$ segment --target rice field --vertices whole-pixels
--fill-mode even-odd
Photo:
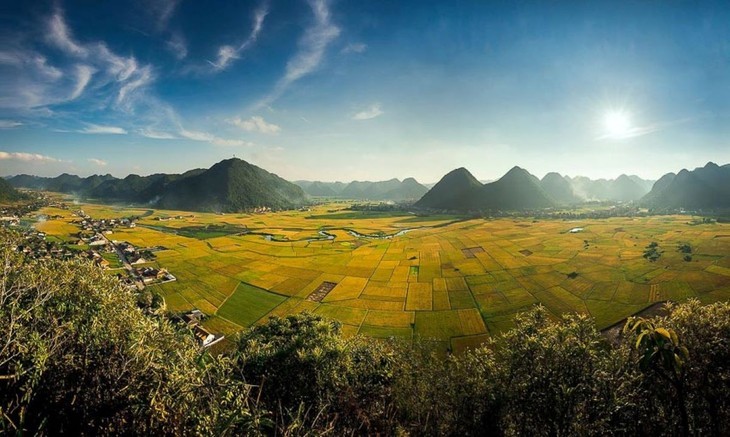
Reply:
[[[197,308],[211,316],[207,326],[228,333],[265,321],[271,316],[309,311],[342,321],[346,333],[376,337],[425,338],[457,351],[475,345],[511,326],[514,314],[540,303],[556,316],[566,312],[589,313],[603,328],[658,301],[697,298],[704,302],[730,299],[730,224],[692,224],[688,216],[666,216],[589,220],[477,219],[465,220],[449,216],[420,217],[412,214],[365,213],[343,210],[346,205],[332,204],[305,211],[261,214],[215,214],[116,208],[100,205],[80,205],[92,217],[120,217],[143,214],[136,228],[119,228],[109,237],[145,247],[163,246],[156,261],[179,279],[157,287],[170,310],[180,311]],[[53,214],[67,217],[38,223],[39,228],[60,238],[71,238],[70,211],[56,210]],[[653,263],[642,255],[650,242],[658,242],[659,259]],[[690,262],[679,249],[681,243],[692,247]],[[368,238],[364,235],[384,235],[390,238]],[[582,228],[582,232],[568,233],[572,228]]]

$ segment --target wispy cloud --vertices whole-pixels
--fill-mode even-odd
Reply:
[[[11,129],[22,126],[24,124],[22,123],[17,121],[11,120],[0,120],[0,129]]]
[[[170,20],[173,16],[181,0],[156,0],[148,2],[152,7],[152,12],[156,15],[158,20],[157,25],[160,30],[164,30],[168,27]]]
[[[281,131],[281,127],[275,124],[266,122],[261,116],[252,116],[251,118],[244,120],[238,117],[226,121],[232,124],[239,127],[244,130],[251,132],[257,132],[267,134],[276,134]]]
[[[178,60],[181,60],[187,57],[188,51],[187,44],[182,34],[178,33],[173,33],[171,37],[166,44],[167,48],[173,53]]]
[[[69,100],[74,100],[80,96],[83,92],[90,81],[93,74],[95,70],[91,67],[86,65],[77,65],[75,74],[76,76],[76,84],[70,96],[69,95]]]
[[[254,13],[254,22],[249,36],[240,44],[236,46],[226,45],[219,47],[216,61],[208,61],[215,71],[220,71],[226,69],[234,60],[239,58],[240,54],[252,46],[256,41],[263,27],[264,21],[268,13],[268,5],[264,2]]]
[[[353,115],[352,118],[354,120],[367,120],[375,118],[383,114],[380,104],[376,103],[365,109]]]
[[[113,90],[116,94],[114,101],[119,109],[129,111],[132,105],[131,101],[136,91],[140,91],[155,80],[151,65],[140,65],[134,56],[120,56],[109,49],[105,42],[101,41],[87,43],[76,40],[71,29],[67,24],[62,9],[56,9],[48,21],[47,32],[47,41],[71,58],[84,59],[85,63],[81,65],[76,65],[73,71],[75,83],[67,100],[72,100],[79,97],[92,80],[92,75],[97,77],[97,90]],[[109,83],[115,86],[109,87]]]
[[[65,52],[71,55],[83,58],[87,57],[89,54],[89,50],[74,40],[70,30],[67,25],[61,11],[57,10],[50,18],[48,24],[48,30],[47,37],[50,43]]]
[[[49,156],[38,154],[19,152],[8,152],[0,151],[0,160],[14,160],[26,162],[63,162],[60,160]]]
[[[341,53],[345,54],[356,53],[362,53],[366,51],[368,46],[364,43],[358,42],[354,43],[350,43],[345,46],[341,51]]]
[[[127,134],[126,130],[120,127],[114,126],[107,126],[103,125],[89,124],[87,127],[79,131],[79,133],[90,134],[116,134],[118,135],[123,134]]]
[[[181,136],[190,140],[206,142],[220,146],[249,146],[253,144],[242,140],[222,138],[207,132],[197,131],[192,131],[183,129],[179,132]]]
[[[144,137],[155,139],[162,139],[167,140],[175,139],[179,138],[170,133],[162,131],[158,131],[151,129],[143,129],[137,132]]]
[[[327,47],[340,35],[340,28],[331,22],[331,17],[328,0],[310,0],[309,4],[315,17],[312,25],[308,27],[299,42],[299,49],[293,58],[288,61],[285,74],[277,83],[274,89],[270,94],[260,101],[257,107],[265,107],[277,100],[292,83],[316,70],[322,61]]]
[[[98,166],[103,167],[107,166],[107,161],[95,158],[89,158],[88,160],[89,162]]]

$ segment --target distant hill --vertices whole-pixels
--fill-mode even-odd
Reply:
[[[555,202],[550,196],[542,187],[539,179],[524,169],[515,166],[500,179],[492,183],[486,184],[481,191],[479,203],[480,209],[491,209],[510,210],[542,208],[554,206]]]
[[[340,182],[298,181],[294,182],[298,185],[310,196],[323,197],[332,197],[345,199],[364,200],[391,200],[395,201],[412,200],[416,200],[423,196],[429,189],[412,178],[407,178],[402,181],[396,178],[385,181],[372,182],[370,181],[354,181],[348,184]]]
[[[710,162],[703,167],[689,171],[684,169],[675,175],[671,173],[665,175],[655,183],[652,189],[640,202],[644,205],[655,208],[666,208],[707,209],[730,208],[730,168],[727,164],[721,167],[714,163]]]
[[[12,186],[33,189],[67,193],[82,192],[88,192],[107,181],[118,180],[109,174],[105,175],[93,175],[86,178],[82,178],[78,176],[65,173],[59,176],[51,178],[34,176],[23,174],[11,177],[8,180]]]
[[[449,172],[424,195],[416,202],[415,206],[426,208],[456,210],[465,210],[474,209],[476,197],[483,186],[468,170],[462,167]]]
[[[348,184],[341,182],[332,182],[310,181],[299,180],[292,182],[301,187],[307,195],[318,197],[337,197],[344,189]]]
[[[0,178],[0,202],[4,202],[20,200],[26,198],[26,195],[17,191],[8,181],[3,178]]]
[[[586,177],[580,176],[568,179],[575,195],[585,201],[619,201],[623,202],[636,201],[649,192],[654,181],[649,180],[645,180],[636,176],[621,175],[618,178],[611,180],[602,179],[592,180]]]
[[[65,174],[55,178],[42,178],[25,175],[16,176],[8,180],[12,185],[68,193],[74,193],[84,198],[90,198],[109,202],[120,201],[157,206],[161,208],[200,211],[232,212],[263,206],[279,209],[293,207],[306,203],[305,195],[301,188],[279,177],[245,161],[234,158],[217,163],[209,169],[195,169],[182,174],[155,174],[148,176],[129,175],[123,179],[117,179],[110,175],[81,178],[77,176]]]
[[[541,185],[547,194],[559,204],[567,205],[581,202],[581,198],[575,195],[570,181],[556,172],[550,172],[545,175],[541,181]]]
[[[494,182],[482,185],[467,169],[461,168],[457,169],[447,174],[427,193],[417,202],[415,206],[437,209],[460,210],[509,210],[539,208],[552,206],[556,203],[545,191],[541,186],[539,179],[520,167],[514,167],[500,179]]]
[[[159,207],[170,209],[232,212],[254,207],[289,208],[306,203],[305,194],[300,187],[245,161],[234,158],[219,162],[208,170],[172,181],[166,186],[157,203]]]

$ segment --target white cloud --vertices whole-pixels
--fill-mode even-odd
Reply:
[[[375,118],[383,114],[380,104],[375,103],[366,109],[355,114],[352,118],[354,120],[367,120]]]
[[[206,142],[216,145],[223,146],[248,146],[252,145],[251,143],[241,140],[221,138],[209,133],[200,131],[193,131],[181,129],[180,134],[183,137],[192,140]]]
[[[168,49],[173,53],[178,60],[181,60],[187,57],[188,51],[187,45],[185,40],[183,36],[179,33],[173,33],[172,37],[168,40],[166,44]]]
[[[60,160],[49,156],[38,154],[18,152],[6,152],[0,151],[0,160],[14,160],[26,162],[63,162]]]
[[[348,45],[344,47],[341,51],[341,53],[345,54],[356,53],[363,53],[368,48],[367,44],[363,43],[349,43]]]
[[[277,83],[272,93],[265,97],[257,106],[262,107],[267,106],[280,97],[283,93],[292,83],[314,71],[322,61],[327,47],[340,35],[340,30],[330,19],[329,1],[325,0],[310,0],[309,4],[314,15],[314,24],[307,29],[299,42],[299,50],[293,58],[288,61],[285,74]]]
[[[47,64],[47,60],[44,56],[40,55],[35,55],[31,57],[31,62],[39,72],[51,79],[56,80],[60,79],[63,75],[62,71],[55,67]]]
[[[12,120],[0,120],[0,129],[10,129],[22,126],[23,124],[24,123]]]
[[[75,66],[74,72],[75,83],[73,90],[67,97],[54,100],[41,97],[29,102],[35,106],[42,106],[46,100],[51,102],[45,104],[57,103],[78,98],[90,83],[93,75],[95,82],[95,89],[101,92],[113,92],[117,94],[114,101],[119,109],[130,111],[133,103],[132,99],[136,92],[141,91],[155,80],[151,65],[140,65],[134,56],[120,56],[115,53],[102,41],[85,43],[77,41],[74,37],[64,18],[62,10],[57,9],[48,21],[47,36],[49,43],[58,48],[70,57],[86,59],[84,66]],[[45,65],[45,58],[37,60],[37,69]],[[27,84],[28,89],[44,85],[44,83]],[[49,68],[54,68],[49,66],[47,74],[52,75],[58,75]],[[109,84],[115,85],[109,88]]]
[[[127,81],[119,90],[117,97],[117,103],[119,104],[124,103],[128,96],[137,90],[142,88],[152,82],[153,78],[150,66],[146,66],[139,70],[139,73],[134,80]]]
[[[107,166],[108,163],[105,161],[100,159],[94,158],[89,158],[88,161],[98,166],[103,167]]]
[[[127,134],[126,130],[120,127],[99,125],[93,124],[89,124],[87,127],[77,132],[88,134]]]
[[[153,12],[157,14],[158,18],[158,22],[157,24],[159,29],[163,29],[167,28],[168,24],[174,13],[180,1],[181,0],[158,0],[156,1],[148,2],[152,7]]]
[[[68,54],[83,58],[87,57],[89,53],[88,49],[74,40],[60,10],[57,10],[49,20],[47,37],[51,43]]]
[[[69,100],[73,100],[79,97],[83,92],[90,81],[92,76],[95,71],[93,68],[86,65],[77,65],[76,70],[76,84],[71,95],[70,94]]]
[[[253,116],[245,121],[238,117],[228,120],[228,122],[250,132],[258,132],[266,134],[278,134],[281,130],[280,126],[275,124],[266,122],[261,116]]]
[[[139,131],[139,134],[145,137],[153,139],[163,139],[167,140],[172,139],[176,139],[176,136],[167,132],[158,131],[151,129],[144,129]]]
[[[236,47],[229,45],[224,45],[219,47],[216,61],[208,61],[215,71],[220,71],[226,69],[232,62],[234,60],[239,58],[241,53],[249,48],[255,43],[263,27],[264,20],[268,13],[268,9],[266,4],[262,4],[254,13],[254,22],[250,33],[246,40]]]

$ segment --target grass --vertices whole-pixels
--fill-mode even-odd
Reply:
[[[265,290],[246,283],[241,283],[234,292],[217,311],[217,315],[241,326],[247,326],[251,325],[271,311],[277,306],[285,301],[285,297],[271,293]]]

